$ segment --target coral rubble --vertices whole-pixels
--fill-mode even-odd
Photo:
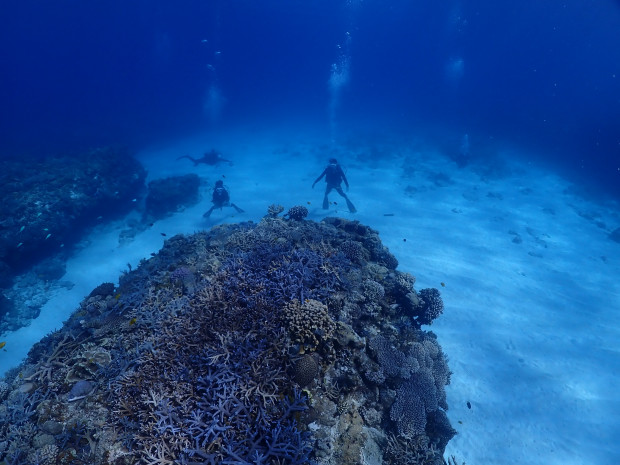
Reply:
[[[92,292],[62,327],[34,346],[24,364],[8,373],[0,384],[0,463],[74,464],[289,464],[442,464],[444,448],[455,433],[446,416],[445,386],[450,377],[446,359],[433,333],[420,329],[444,310],[437,290],[426,290],[421,296],[413,289],[414,277],[396,270],[397,261],[381,243],[377,232],[357,222],[331,218],[318,223],[294,217],[281,218],[273,208],[261,222],[218,226],[206,232],[169,238],[160,252],[120,277],[118,287],[106,282]]]

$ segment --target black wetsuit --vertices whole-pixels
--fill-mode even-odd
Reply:
[[[326,181],[326,188],[323,201],[323,208],[327,210],[329,206],[328,195],[334,188],[341,196],[345,198],[349,211],[353,213],[356,212],[356,208],[349,199],[341,187],[341,182],[344,182],[348,190],[349,184],[344,172],[339,164],[329,164],[318,178],[314,181],[313,186],[324,177]]]
[[[239,213],[243,213],[244,211],[233,203],[230,203],[230,197],[228,192],[226,188],[222,186],[216,186],[213,191],[212,197],[212,201],[213,205],[203,216],[208,218],[212,212],[216,208],[221,208],[225,206],[230,206],[234,208]]]

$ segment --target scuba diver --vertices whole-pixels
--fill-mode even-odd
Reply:
[[[212,196],[212,201],[213,205],[202,217],[209,218],[213,210],[217,208],[221,209],[222,207],[226,206],[230,206],[234,208],[239,213],[243,213],[244,211],[233,203],[230,203],[230,197],[228,191],[225,187],[222,180],[216,181]]]
[[[323,201],[323,209],[328,209],[329,206],[328,195],[333,188],[345,199],[350,212],[354,213],[357,211],[355,207],[343,190],[340,183],[344,181],[348,192],[349,184],[341,167],[335,158],[330,158],[329,164],[317,179],[316,179],[312,185],[312,189],[325,175],[326,184],[326,188]]]

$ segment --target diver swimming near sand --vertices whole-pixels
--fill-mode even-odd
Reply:
[[[227,163],[232,166],[233,162],[230,160],[223,158],[220,152],[219,152],[214,149],[209,150],[211,151],[205,152],[203,156],[199,158],[195,158],[188,155],[185,155],[177,158],[177,161],[181,159],[186,158],[193,162],[195,167],[200,164],[205,164],[211,166],[215,166],[221,163]]]
[[[239,207],[233,203],[230,202],[230,196],[228,190],[224,185],[222,180],[217,180],[212,194],[212,201],[213,205],[202,217],[209,218],[214,209],[221,209],[225,206],[229,206],[234,208],[238,213],[244,213],[244,210]]]
[[[344,182],[348,192],[349,184],[344,172],[335,158],[330,158],[329,164],[317,179],[316,179],[312,185],[312,189],[324,176],[326,181],[326,187],[323,200],[323,209],[329,209],[329,204],[328,195],[332,190],[336,190],[345,200],[348,208],[351,213],[355,213],[357,211],[354,205],[350,200],[341,187],[341,183]]]

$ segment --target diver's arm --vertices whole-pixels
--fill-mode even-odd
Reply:
[[[312,187],[313,187],[326,175],[327,169],[328,168],[326,168],[317,179],[313,182]]]

